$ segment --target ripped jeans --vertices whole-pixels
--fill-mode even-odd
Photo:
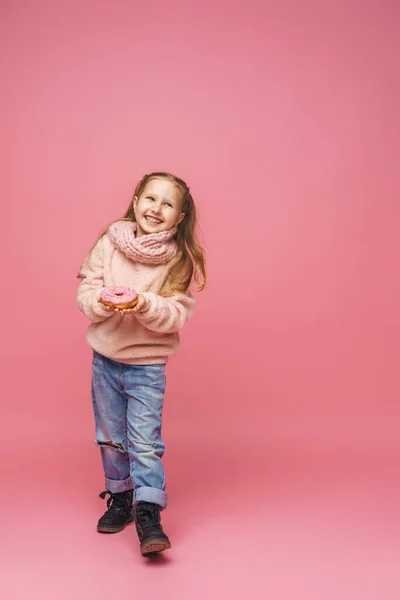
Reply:
[[[161,460],[165,450],[165,446],[161,436],[162,410],[166,379],[164,364],[144,365],[130,365],[114,361],[94,352],[92,368],[92,397],[96,428],[96,443],[100,448],[105,475],[106,489],[113,493],[134,489],[134,500],[156,503],[163,509],[167,506],[167,495],[165,491],[165,474]]]

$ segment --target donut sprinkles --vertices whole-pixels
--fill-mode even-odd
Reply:
[[[111,286],[103,289],[100,295],[101,302],[105,305],[113,308],[124,309],[129,308],[133,308],[137,301],[138,295],[135,290],[128,287],[122,286]]]

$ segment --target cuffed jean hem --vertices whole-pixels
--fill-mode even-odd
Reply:
[[[130,477],[124,480],[112,480],[107,478],[105,479],[106,489],[113,493],[117,493],[132,490],[134,486]]]
[[[168,502],[168,497],[165,491],[157,488],[147,487],[142,486],[135,489],[134,494],[134,501],[136,502],[143,501],[159,505],[161,510],[166,509]]]

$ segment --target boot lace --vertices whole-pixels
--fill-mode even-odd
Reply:
[[[138,519],[144,527],[151,525],[160,527],[160,510],[158,506],[154,504],[149,503],[139,502],[136,506],[136,512]]]
[[[124,498],[109,491],[104,491],[99,494],[99,498],[105,499],[106,495],[110,495],[106,502],[108,510],[122,510],[120,509],[126,510],[128,502]]]

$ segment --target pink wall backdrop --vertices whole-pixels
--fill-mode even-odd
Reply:
[[[2,304],[1,318],[3,523],[1,563],[5,568],[2,598],[108,598],[127,593],[172,599],[242,598],[391,600],[399,597],[399,343],[400,335],[398,147],[399,133],[399,6],[392,0],[182,2],[2,0],[0,7],[0,34],[3,65],[1,114]],[[83,336],[88,323],[75,307],[76,271],[102,227],[125,211],[136,182],[148,171],[170,170],[188,181],[197,202],[209,266],[209,288],[198,296],[197,315],[183,331],[181,351],[169,365],[164,428],[170,504],[163,520],[174,545],[170,553],[151,563],[140,558],[133,526],[116,536],[99,536],[94,527],[105,506],[97,497],[104,484],[94,437],[89,391],[90,351]]]

